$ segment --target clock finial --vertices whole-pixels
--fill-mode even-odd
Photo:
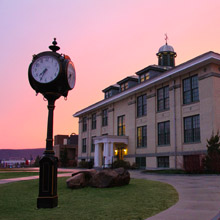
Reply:
[[[57,44],[56,38],[53,39],[55,40],[51,43],[54,45],[49,46],[49,50],[50,49],[54,52],[58,51],[60,48],[59,46],[56,46]]]

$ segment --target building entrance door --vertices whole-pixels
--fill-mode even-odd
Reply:
[[[123,160],[124,156],[124,148],[119,148],[118,151],[118,160]]]
[[[127,153],[127,149],[123,146],[124,147],[118,147],[116,153],[117,151],[117,159],[119,160],[123,160],[124,159],[124,155],[128,154]]]

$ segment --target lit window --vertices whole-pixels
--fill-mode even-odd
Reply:
[[[150,77],[148,72],[147,74],[145,73],[141,75],[140,78],[140,82],[143,82],[149,79]]]
[[[140,81],[143,82],[145,81],[145,74],[142,74],[140,77]]]
[[[138,127],[137,130],[137,148],[146,147],[147,147],[147,126],[141,126],[143,127]]]
[[[120,88],[121,90],[121,92],[127,90],[128,88],[128,82],[121,84]]]
[[[118,119],[118,136],[124,136],[125,134],[125,116],[123,115],[124,116],[119,116]]]
[[[145,79],[146,80],[148,80],[150,78],[149,74],[146,74]]]

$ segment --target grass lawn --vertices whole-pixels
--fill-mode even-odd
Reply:
[[[153,181],[137,179],[131,179],[130,184],[126,186],[102,189],[87,187],[82,189],[74,190],[68,189],[65,182],[67,178],[58,178],[58,207],[51,209],[37,209],[36,207],[38,192],[38,180],[25,181],[0,185],[0,219],[5,220],[57,220],[121,220],[142,220],[166,209],[175,204],[178,200],[178,195],[175,189],[171,186],[167,184]]]

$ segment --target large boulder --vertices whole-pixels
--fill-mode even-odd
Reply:
[[[113,170],[111,169],[106,169],[99,171],[94,170],[86,171],[82,171],[72,174],[72,177],[67,180],[67,187],[74,189],[79,188],[85,187],[86,186],[90,186],[100,188],[105,188],[110,187],[121,186],[129,184],[130,180],[130,173],[126,170],[123,168],[118,168]]]
[[[129,184],[130,180],[130,173],[126,170],[123,168],[119,168],[112,170],[110,169],[106,169],[96,173],[93,177],[91,182],[91,186],[99,188],[104,188],[108,187],[121,186]]]
[[[113,185],[114,181],[117,177],[117,172],[113,171],[115,170],[106,169],[101,171],[100,171],[95,174],[92,179],[91,184],[92,187],[103,188],[109,187]]]
[[[77,172],[72,174],[72,177],[71,177],[66,180],[67,186],[69,188],[75,189],[80,188],[82,188],[86,186],[90,185],[90,184],[92,177],[96,172],[95,170],[92,170],[88,171],[83,171]]]
[[[66,180],[67,186],[69,188],[75,189],[85,187],[83,186],[87,186],[86,185],[85,177],[83,173],[79,173],[78,175],[75,175],[71,177]]]
[[[119,173],[118,174],[116,181],[115,179],[115,184],[117,184],[117,186],[120,186],[129,184],[130,180],[130,173],[128,172],[129,171],[123,168],[118,168],[114,170],[116,171],[115,172]]]

